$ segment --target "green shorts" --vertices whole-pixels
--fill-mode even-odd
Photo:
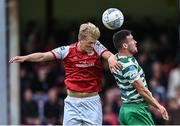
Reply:
[[[120,110],[119,115],[120,124],[123,125],[154,125],[154,120],[153,122],[152,116],[149,110],[148,104],[145,102],[139,102],[137,103],[123,103]]]

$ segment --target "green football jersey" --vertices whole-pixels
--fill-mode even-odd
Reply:
[[[120,89],[121,93],[121,98],[123,102],[124,103],[128,103],[135,102],[144,101],[144,100],[139,94],[135,88],[133,86],[133,82],[141,78],[145,87],[147,88],[147,84],[145,79],[145,75],[143,70],[139,65],[135,58],[136,57],[130,56],[119,56],[119,54],[116,54],[116,57],[119,63],[123,66],[122,70],[114,71],[113,74],[115,78],[116,82],[118,85]]]

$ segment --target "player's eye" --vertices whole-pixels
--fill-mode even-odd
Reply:
[[[90,42],[90,44],[96,44],[94,42]]]

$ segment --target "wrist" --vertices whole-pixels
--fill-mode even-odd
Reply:
[[[114,56],[111,54],[109,54],[108,58],[107,56],[107,61],[109,61],[110,57]]]
[[[107,50],[102,53],[102,56],[107,62],[112,55],[114,55],[109,51]]]
[[[29,56],[22,56],[23,62],[26,61],[27,61],[28,57]]]

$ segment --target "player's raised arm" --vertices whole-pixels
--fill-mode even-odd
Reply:
[[[119,70],[123,67],[122,66],[117,60],[115,57],[116,56],[109,51],[105,51],[102,55],[102,57],[108,61],[109,67],[112,73],[112,70],[117,70],[115,69]]]
[[[69,51],[69,46],[62,46],[60,47],[59,47],[50,51],[46,52],[33,53],[28,55],[22,56],[17,56],[13,57],[8,61],[11,63],[20,63],[25,61],[32,62],[37,62],[50,61],[56,59],[62,59],[66,57]]]
[[[21,63],[25,61],[32,62],[38,62],[49,61],[54,59],[53,54],[50,52],[46,52],[42,53],[41,52],[37,53],[33,53],[28,55],[22,56],[17,56],[13,57],[8,61],[11,63]]]
[[[142,80],[140,79],[136,80],[135,80],[133,84],[133,85],[141,96],[151,105],[157,109],[161,114],[162,116],[165,120],[169,120],[169,117],[167,112],[165,108],[161,105],[159,103],[152,95],[150,91],[146,88],[145,87],[143,84]]]
[[[115,69],[119,69],[119,71],[122,67],[120,63],[118,62],[113,53],[112,53],[103,45],[98,41],[97,41],[95,45],[95,51],[106,60],[108,61],[109,67],[112,73],[113,68],[115,71]]]

